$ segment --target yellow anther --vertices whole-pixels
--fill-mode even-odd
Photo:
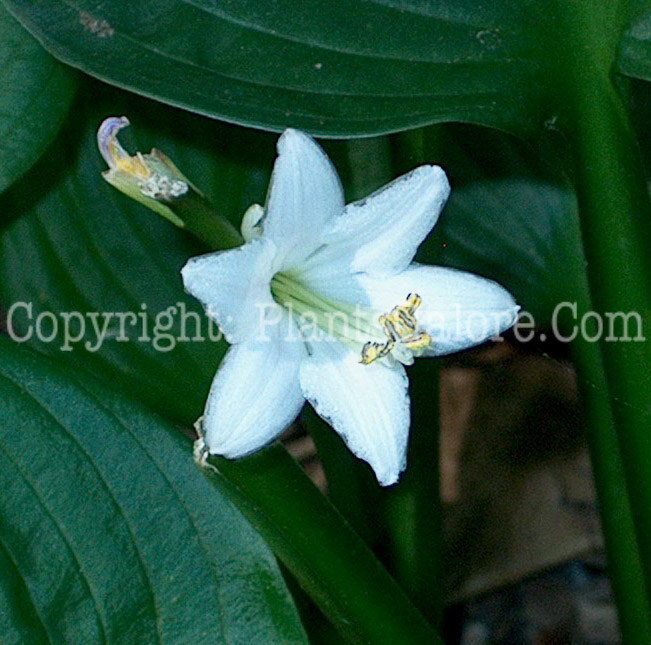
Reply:
[[[407,339],[403,339],[402,341],[405,346],[412,351],[416,351],[427,348],[431,345],[431,336],[427,332],[421,331],[412,337]]]
[[[418,329],[418,323],[414,314],[420,305],[422,300],[418,294],[410,293],[407,297],[406,304],[395,306],[390,313],[381,315],[378,321],[388,339],[386,343],[368,342],[363,346],[360,361],[364,364],[368,364],[391,353],[395,350],[395,355],[404,362],[400,354],[404,354],[404,350],[397,351],[401,348],[405,348],[413,352],[417,352],[430,346],[432,337],[426,332]]]
[[[384,344],[375,342],[367,342],[363,347],[361,353],[360,362],[366,365],[370,364],[376,360],[389,354],[393,348],[395,344],[391,339]]]
[[[407,297],[407,307],[412,315],[420,305],[422,301],[421,297],[417,294],[413,293],[409,293]]]
[[[414,315],[415,310],[421,305],[421,298],[416,294],[409,294],[405,305],[399,305],[393,308],[391,312],[380,317],[379,322],[388,337],[395,341],[411,338],[416,330],[417,326],[417,321]]]

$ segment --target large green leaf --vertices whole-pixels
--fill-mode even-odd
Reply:
[[[143,2],[84,0],[2,0],[56,57],[97,77],[157,99],[230,121],[276,130],[289,124],[325,136],[383,133],[439,121],[470,121],[518,131],[540,128],[557,114],[551,106],[557,80],[549,71],[550,42],[559,35],[547,4],[531,0],[497,0],[492,2],[421,0],[328,0],[303,0],[218,2],[214,0],[148,0]]]
[[[82,379],[0,336],[0,563],[0,631],[3,643],[61,643],[85,645],[92,643],[148,644],[245,643],[306,643],[301,625],[272,554],[222,492],[218,480],[212,486],[192,462],[191,447],[174,428],[114,392],[87,378]]]
[[[76,76],[74,72],[51,57],[39,44],[9,13],[4,6],[0,6],[0,192],[26,171],[36,161],[53,139],[62,124],[73,96],[76,84]]]
[[[154,145],[169,154],[192,180],[207,192],[221,211],[237,220],[252,201],[263,201],[276,139],[147,102],[93,82],[86,84],[74,109],[77,118],[70,123],[46,158],[0,200],[0,210],[14,218],[0,234],[0,301],[7,313],[16,302],[31,303],[31,319],[24,305],[13,310],[12,327],[21,336],[28,333],[43,312],[54,312],[60,332],[48,342],[39,342],[34,333],[29,343],[36,348],[113,381],[161,413],[188,422],[200,415],[212,376],[225,349],[225,342],[180,341],[171,351],[158,351],[154,345],[156,316],[163,325],[168,307],[177,307],[172,329],[167,332],[177,337],[181,334],[181,302],[195,315],[201,311],[197,303],[183,293],[179,270],[189,257],[205,251],[191,237],[110,187],[100,176],[105,167],[95,145],[95,130],[106,114],[129,114],[142,151]],[[86,312],[99,312],[98,325],[103,325],[102,312],[132,312],[145,317],[149,341],[142,339],[140,316],[134,325],[126,324],[126,342],[118,341],[119,319],[109,319],[109,336],[98,351],[88,351],[83,343],[95,344],[96,336]],[[63,323],[59,313],[78,311],[85,315],[86,337],[66,347],[63,338]],[[188,319],[186,337],[194,338],[195,322]],[[50,332],[53,323],[43,318],[43,331]],[[207,320],[202,316],[202,336],[207,339]],[[165,349],[170,343],[160,335],[159,348]],[[79,323],[72,322],[73,332],[79,331]]]

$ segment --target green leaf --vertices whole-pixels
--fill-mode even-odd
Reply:
[[[76,87],[76,74],[50,56],[0,3],[0,106],[0,193],[34,164],[54,138],[66,115]]]
[[[41,0],[3,0],[54,56],[96,77],[156,99],[236,123],[276,129],[291,125],[325,136],[349,136],[388,132],[440,121],[469,121],[521,132],[537,129],[553,116],[554,76],[549,71],[549,40],[559,36],[547,5],[533,0],[501,0],[479,4],[474,0],[446,3],[427,0],[329,0],[326,11],[321,0],[290,0],[272,3],[249,0],[234,2],[163,0],[151,3]]]
[[[220,489],[219,481],[211,485],[193,463],[190,446],[173,427],[93,380],[79,376],[0,337],[0,483],[3,493],[0,504],[0,630],[6,643],[208,643],[303,643],[307,642],[274,557]]]
[[[91,82],[84,85],[74,109],[77,119],[70,123],[48,155],[20,182],[0,199],[0,210],[14,218],[0,235],[0,300],[6,313],[13,313],[9,324],[21,337],[33,329],[41,315],[43,333],[50,334],[55,319],[59,332],[47,342],[39,342],[34,333],[28,344],[113,382],[163,415],[190,423],[200,415],[210,383],[226,345],[208,340],[208,321],[197,302],[184,294],[179,271],[189,257],[206,251],[194,239],[109,186],[100,175],[106,167],[95,145],[95,132],[101,120],[109,114],[129,114],[140,145],[129,147],[147,150],[154,145],[168,154],[194,183],[206,192],[222,213],[238,221],[247,206],[264,198],[276,137],[253,133],[164,107]],[[83,313],[86,336],[81,341],[65,345],[63,312]],[[87,312],[99,312],[96,322],[100,329],[108,321],[109,336],[97,351],[97,337]],[[125,341],[120,341],[120,319],[102,315],[130,311],[135,318],[125,318]],[[175,342],[182,332],[182,305],[187,308],[186,341]],[[173,328],[165,330],[168,307],[174,307]],[[203,342],[195,341],[196,317],[200,319]],[[74,316],[71,323],[73,334],[81,331],[81,322]],[[146,335],[141,331],[145,319]]]

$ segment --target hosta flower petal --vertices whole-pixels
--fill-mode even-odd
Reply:
[[[412,264],[407,270],[387,279],[378,279],[367,276],[360,276],[356,279],[363,287],[374,309],[388,313],[397,304],[404,302],[408,295],[414,293],[418,294],[422,301],[415,315],[421,328],[429,333],[433,342],[432,346],[421,355],[441,355],[462,350],[481,343],[502,332],[514,324],[519,308],[512,296],[505,289],[495,282],[470,273],[449,268]]]
[[[377,276],[391,275],[405,269],[412,260],[418,247],[434,226],[450,192],[449,183],[443,170],[436,166],[422,166],[391,182],[365,199],[349,204],[342,213],[331,221],[324,231],[322,242],[326,245],[306,265],[308,269],[345,274],[362,271]]]
[[[358,353],[337,342],[322,341],[310,344],[311,355],[301,365],[300,380],[305,398],[311,403],[319,415],[327,421],[344,439],[350,450],[359,458],[369,463],[373,469],[380,484],[391,485],[397,481],[400,473],[405,467],[410,416],[407,378],[404,369],[401,365],[390,368],[380,364],[361,365]]]
[[[232,250],[208,254],[190,259],[181,271],[186,291],[201,301],[209,315],[217,322],[229,342],[239,342],[253,337],[259,332],[260,322],[265,314],[269,314],[276,306],[271,296],[269,283],[274,271],[276,251],[274,244],[267,240],[256,240]]]
[[[267,339],[254,340],[232,346],[228,351],[215,376],[206,405],[202,427],[207,448],[210,453],[233,458],[247,455],[269,443],[285,430],[296,417],[304,402],[299,382],[299,368],[301,360],[308,354],[295,326],[284,313],[282,324],[267,328]]]
[[[276,245],[283,268],[291,268],[303,260],[320,245],[319,239],[324,227],[329,220],[341,212],[344,207],[343,191],[336,171],[322,149],[307,134],[289,129],[284,132],[277,145],[279,155],[275,163],[262,227],[264,237],[272,240]]]

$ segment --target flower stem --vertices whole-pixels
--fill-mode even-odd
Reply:
[[[169,206],[174,213],[184,223],[184,228],[206,244],[209,249],[224,250],[240,246],[244,241],[237,229],[224,217],[217,213],[213,205],[204,197],[190,190],[184,197],[176,200]]]
[[[627,3],[610,0],[585,0],[581,2],[558,2],[558,8],[568,30],[562,42],[570,45],[561,52],[567,72],[563,96],[571,107],[573,127],[571,134],[575,159],[575,180],[579,204],[582,233],[592,300],[603,321],[607,322],[606,312],[637,312],[645,322],[651,317],[651,209],[637,143],[622,95],[623,80],[619,78],[617,88],[610,75],[618,40],[625,23]],[[630,341],[607,341],[602,338],[601,346],[607,389],[617,433],[648,595],[651,578],[651,416],[651,343]],[[597,401],[588,400],[588,410],[599,410]],[[599,432],[598,443],[607,442],[607,432]],[[601,397],[605,393],[592,391],[587,397]],[[624,491],[623,482],[611,482],[620,491]],[[599,468],[596,477],[605,477],[605,469]],[[599,365],[592,361],[593,369],[599,369]],[[605,483],[598,481],[602,491]]]
[[[414,603],[437,629],[441,629],[445,604],[443,578],[442,539],[442,514],[439,486],[440,475],[439,460],[439,362],[435,359],[421,359],[409,368],[412,409],[408,466],[398,486],[386,491],[388,512],[391,518],[389,522],[394,575]]]
[[[651,642],[651,617],[647,600],[647,594],[631,512],[620,452],[610,405],[606,392],[607,388],[600,351],[597,345],[578,338],[573,345],[573,355],[578,372],[589,445],[609,569],[609,575],[618,612],[620,628],[624,642],[628,645],[645,645]]]
[[[306,591],[340,632],[353,643],[373,645],[420,645],[424,643],[443,645],[442,641],[358,536],[307,477],[282,447],[277,445],[241,461],[212,458],[211,462],[219,469],[219,473],[211,473],[211,477],[223,477],[233,500],[264,538]]]

